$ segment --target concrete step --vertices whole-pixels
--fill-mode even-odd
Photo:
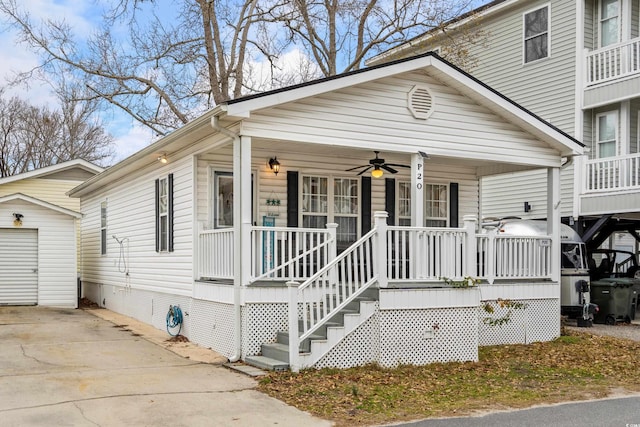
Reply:
[[[322,340],[327,338],[322,335],[316,334],[312,334],[309,338],[300,343],[300,352],[309,352],[312,339],[313,340]],[[277,333],[277,342],[289,346],[289,335],[288,331],[281,331]]]
[[[263,369],[274,371],[284,371],[289,369],[289,364],[285,362],[268,357],[262,356],[247,356],[245,359],[245,363]]]
[[[288,364],[289,362],[289,346],[284,344],[278,343],[270,343],[266,344],[262,344],[261,348],[261,352],[263,356],[274,359],[279,360]]]

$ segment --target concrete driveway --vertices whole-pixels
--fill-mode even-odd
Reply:
[[[157,343],[169,337],[161,331],[151,330],[139,332],[135,328],[104,320],[113,314],[104,310],[90,311],[33,307],[0,307],[0,424],[4,426],[255,426],[329,426],[328,422],[320,420],[254,390],[256,383],[252,378],[229,370],[219,365],[201,362],[202,357],[183,357]],[[178,349],[188,355],[189,351],[198,352],[191,343]],[[199,349],[201,355],[214,354],[208,350]]]

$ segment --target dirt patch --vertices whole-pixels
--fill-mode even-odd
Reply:
[[[166,340],[166,342],[173,342],[171,343],[180,342],[189,342],[189,339],[186,337],[182,335],[176,335],[178,336],[174,336]]]
[[[100,308],[98,304],[86,298],[81,298],[79,304],[79,308],[87,310],[92,309],[96,309]]]

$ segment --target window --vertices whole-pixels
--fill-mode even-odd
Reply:
[[[601,0],[599,10],[599,21],[600,47],[604,47],[619,42],[620,31],[619,30],[619,12],[620,8],[618,0]]]
[[[334,181],[334,220],[338,225],[336,241],[340,242],[351,243],[357,241],[358,231],[358,215],[359,211],[358,194],[358,179],[350,178],[336,178]]]
[[[599,114],[596,117],[596,141],[598,158],[612,157],[617,155],[617,112],[613,111]]]
[[[107,252],[107,201],[103,201],[100,208],[101,226],[101,240],[100,238],[101,246],[101,255],[105,255]]]
[[[337,236],[338,247],[341,248],[356,241],[358,236],[359,206],[359,180],[352,178],[333,178],[313,176],[302,176],[302,227],[317,228],[324,228],[328,222],[338,223]]]
[[[398,226],[411,226],[411,182],[398,182]]]
[[[215,194],[214,203],[214,228],[225,228],[233,226],[233,207],[234,203],[233,196],[233,177],[232,173],[224,172],[214,172],[214,179]]]
[[[322,177],[304,176],[303,180],[302,207],[303,227],[308,228],[324,228],[328,221],[328,178]]]
[[[425,215],[424,226],[429,227],[447,227],[449,214],[448,192],[448,184],[426,184],[424,196],[425,202]],[[398,187],[398,225],[403,226],[411,226],[411,186],[410,182],[399,182]]]
[[[430,227],[446,227],[448,224],[448,185],[444,184],[425,184],[425,226]]]
[[[524,14],[524,62],[527,63],[540,59],[545,58],[549,56],[549,6],[544,7]]]
[[[156,198],[155,202],[156,214],[156,252],[173,252],[173,174],[169,174],[167,177],[156,180]]]

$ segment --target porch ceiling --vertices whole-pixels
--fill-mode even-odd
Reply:
[[[384,158],[388,163],[397,163],[410,165],[412,152],[392,151],[388,148],[373,145],[368,149],[328,145],[324,145],[305,143],[297,143],[293,144],[289,141],[280,141],[253,137],[252,142],[252,149],[257,156],[264,152],[267,156],[281,156],[285,154],[289,156],[311,157],[328,156],[352,159],[354,164],[366,164],[374,155],[373,150],[380,151],[380,157]],[[454,157],[430,155],[427,147],[424,151],[430,156],[425,165],[427,168],[429,163],[445,165],[475,167],[478,177],[495,174],[536,169],[537,167],[523,165],[518,163],[504,163],[493,161],[474,159],[463,159]]]

